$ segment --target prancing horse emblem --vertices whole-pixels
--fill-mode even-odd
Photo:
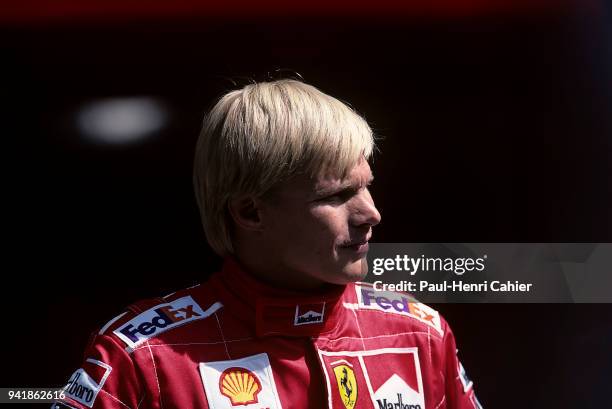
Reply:
[[[335,366],[333,369],[336,378],[341,399],[346,409],[353,409],[356,403],[357,397],[357,384],[354,372],[350,365],[347,361],[342,361],[346,363]]]

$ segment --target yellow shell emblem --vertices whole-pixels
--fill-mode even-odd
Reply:
[[[262,389],[260,381],[254,373],[244,368],[237,367],[233,367],[225,370],[221,375],[219,382],[219,387],[222,394],[230,399],[232,406],[252,404],[258,402],[257,397],[258,394]]]
[[[341,399],[346,409],[353,409],[356,403],[358,390],[357,389],[357,383],[353,369],[350,366],[342,364],[334,367],[333,370],[336,378]]]

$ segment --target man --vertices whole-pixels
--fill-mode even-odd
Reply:
[[[65,387],[65,400],[56,407],[101,408],[295,408],[398,409],[479,408],[472,386],[457,359],[453,333],[437,312],[401,293],[377,292],[368,284],[356,283],[367,274],[366,255],[373,228],[381,220],[367,187],[374,179],[368,162],[374,148],[374,138],[368,124],[345,104],[311,86],[292,80],[279,81],[253,84],[224,95],[207,116],[196,149],[194,177],[196,194],[207,239],[215,251],[226,259],[222,270],[202,285],[158,299],[139,302],[104,326],[87,349],[83,366],[74,373]]]

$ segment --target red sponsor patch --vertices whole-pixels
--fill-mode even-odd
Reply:
[[[424,393],[417,347],[411,348],[386,348],[368,351],[347,351],[335,352],[319,351],[319,355],[326,377],[330,408],[342,408],[345,404],[346,398],[339,389],[334,374],[334,368],[340,365],[347,365],[351,367],[359,394],[354,404],[354,409],[375,408],[398,408],[425,409]]]

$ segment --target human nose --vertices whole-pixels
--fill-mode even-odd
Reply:
[[[372,197],[370,193],[366,188],[360,194],[355,197],[355,202],[351,214],[351,223],[356,226],[367,225],[374,226],[381,222],[381,216],[375,205]]]

